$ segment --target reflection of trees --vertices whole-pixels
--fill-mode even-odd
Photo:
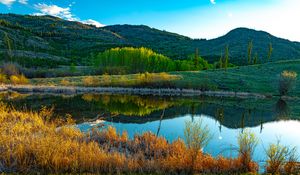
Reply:
[[[55,114],[63,116],[67,113],[71,114],[79,123],[84,119],[94,118],[100,114],[102,119],[110,120],[113,115],[115,121],[127,123],[143,123],[151,121],[158,121],[183,116],[187,114],[198,115],[203,114],[216,119],[222,125],[218,128],[221,130],[223,126],[230,128],[239,128],[260,126],[264,123],[277,120],[281,118],[289,117],[295,120],[295,114],[299,114],[300,109],[298,102],[290,102],[289,107],[285,102],[281,100],[276,103],[276,101],[244,101],[232,99],[224,100],[224,99],[204,97],[200,98],[165,97],[118,95],[90,94],[71,96],[41,95],[30,95],[24,99],[25,95],[11,94],[7,97],[11,100],[5,100],[2,93],[2,100],[17,109],[23,109],[25,105],[29,110],[35,111],[39,111],[42,106],[50,107],[55,105]],[[163,119],[161,116],[165,108]],[[275,106],[277,112],[274,111]]]
[[[11,100],[24,99],[30,95],[28,94],[22,94],[17,92],[11,91],[13,92],[1,92],[0,95],[0,100],[7,100],[7,99]]]
[[[84,94],[82,97],[83,100],[90,102],[95,102],[109,112],[115,114],[119,114],[129,116],[143,116],[151,114],[152,112],[162,110],[170,107],[175,103],[168,100],[151,98],[140,96],[118,95],[110,95],[90,94]]]
[[[276,116],[277,119],[289,119],[290,111],[289,105],[282,99],[279,99],[276,104],[275,108]]]
[[[219,127],[219,131],[221,134],[222,128],[222,124],[224,121],[224,109],[222,106],[221,108],[217,108],[215,116],[216,118],[219,122],[220,123]]]
[[[159,133],[161,128],[161,124],[165,113],[165,109],[164,109],[161,115],[158,128],[156,136],[159,136]]]

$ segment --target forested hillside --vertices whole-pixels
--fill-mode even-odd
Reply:
[[[199,50],[199,55],[205,58],[211,63],[218,61],[220,57],[224,52],[225,45],[229,45],[230,62],[239,65],[245,65],[247,58],[247,50],[248,44],[251,40],[253,44],[253,55],[257,54],[258,60],[265,63],[268,53],[269,45],[272,44],[273,50],[271,58],[272,61],[300,58],[300,42],[293,42],[275,37],[267,33],[244,28],[238,28],[219,38],[208,40],[203,40],[193,39],[177,34],[151,28],[147,26],[119,25],[107,26],[102,28],[98,28],[77,22],[73,22],[50,16],[36,16],[8,14],[2,14],[0,17],[0,52],[3,60],[11,60],[19,62],[21,65],[38,67],[43,66],[54,67],[58,65],[70,65],[71,63],[83,66],[90,65],[93,57],[99,53],[112,48],[129,46],[132,47],[144,47],[149,48],[174,60],[179,59],[185,59],[190,55],[194,53],[197,47]]]

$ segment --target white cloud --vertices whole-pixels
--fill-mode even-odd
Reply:
[[[0,4],[1,3],[9,7],[14,3],[17,1],[15,0],[0,0]],[[29,0],[18,0],[17,2],[21,3],[22,4],[27,4],[27,1]]]
[[[216,3],[216,1],[214,0],[210,0],[211,4],[215,5]]]
[[[34,13],[33,15],[37,15],[40,16],[45,15],[49,15],[61,18],[66,20],[73,21],[77,21],[86,24],[93,25],[97,27],[101,27],[106,26],[97,21],[92,19],[85,20],[81,20],[71,13],[71,8],[74,3],[75,5],[75,2],[72,3],[72,4],[65,8],[57,6],[58,5],[48,5],[43,3],[39,3],[34,5],[35,9],[39,11],[38,13]]]
[[[81,21],[82,23],[90,25],[93,25],[97,27],[102,27],[106,26],[97,21],[90,19],[87,20]]]
[[[19,3],[24,4],[28,4],[28,0],[19,0]]]
[[[39,3],[34,5],[34,7],[40,12],[33,15],[49,15],[57,17],[71,21],[75,21],[78,20],[71,12],[71,11],[70,7],[65,7],[67,8],[60,7],[56,5],[49,5],[43,3]]]
[[[1,3],[5,5],[10,6],[16,1],[14,0],[0,0],[0,4]]]

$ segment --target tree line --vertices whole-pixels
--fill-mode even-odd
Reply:
[[[258,64],[260,60],[261,61],[264,61],[259,59],[258,54],[257,52],[256,52],[253,57],[253,40],[249,41],[247,49],[247,61],[248,65],[254,64]],[[266,62],[271,61],[272,54],[274,49],[273,48],[272,43],[269,43],[267,53]]]
[[[94,56],[93,63],[96,68],[102,73],[123,74],[145,72],[159,72],[182,71],[193,71],[207,69],[211,68],[211,65],[199,55],[197,50],[194,54],[190,56],[185,60],[173,60],[161,54],[159,54],[150,49],[142,47],[141,48],[125,47],[123,48],[115,48],[105,51]]]

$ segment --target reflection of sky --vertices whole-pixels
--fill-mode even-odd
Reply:
[[[279,138],[280,138],[282,144],[290,146],[295,146],[300,149],[300,141],[299,137],[300,129],[300,121],[280,121],[278,122],[272,122],[264,124],[262,132],[261,132],[261,126],[251,128],[247,128],[254,132],[259,139],[260,143],[255,152],[255,161],[261,161],[265,159],[265,153],[264,148],[266,148],[268,144],[272,143],[276,143]],[[230,129],[222,126],[220,133],[220,123],[212,118],[203,115],[199,116],[199,115],[194,117],[194,120],[199,120],[201,117],[203,125],[208,125],[213,136],[213,137],[208,146],[203,150],[206,152],[216,156],[222,153],[225,156],[234,156],[236,152],[229,148],[232,148],[237,145],[237,138],[238,134],[243,130],[241,129]],[[173,141],[179,137],[184,139],[184,132],[185,122],[192,119],[190,115],[186,115],[184,116],[172,119],[162,120],[159,135],[166,137],[169,141]],[[127,124],[121,123],[105,122],[105,124],[115,126],[119,132],[126,130],[131,138],[136,133],[141,133],[145,132],[150,131],[156,134],[158,130],[160,123],[159,121],[155,121],[142,124]],[[77,126],[82,130],[85,131],[90,128],[90,124],[85,123]]]

